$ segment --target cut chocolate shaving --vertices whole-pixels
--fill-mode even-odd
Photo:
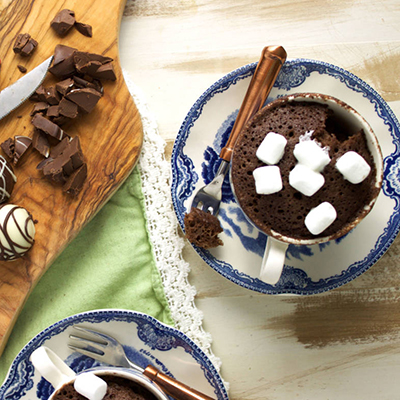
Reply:
[[[68,78],[66,79],[61,81],[57,83],[56,84],[56,88],[59,93],[64,96],[74,87],[74,81],[72,78]]]
[[[32,140],[32,147],[38,151],[39,153],[45,157],[48,157],[50,152],[50,145],[48,140],[47,135],[40,130],[36,128],[34,128],[34,130]]]
[[[32,139],[30,137],[18,135],[14,137],[14,154],[13,163],[15,167],[18,163],[20,159],[26,152],[28,150],[32,143]]]
[[[67,180],[63,187],[63,191],[74,196],[78,195],[79,193],[82,189],[85,181],[87,177],[87,165],[85,162],[80,168],[73,172],[69,178]]]
[[[100,93],[103,94],[103,87],[100,81],[89,76],[86,76],[89,80],[76,76],[74,76],[73,79],[77,88],[92,88],[96,90]]]
[[[27,72],[27,68],[22,65],[18,64],[20,65],[17,65],[17,67],[21,73],[25,73]]]
[[[72,119],[76,118],[79,114],[78,112],[78,108],[77,104],[76,104],[71,101],[70,101],[64,97],[60,102],[58,106],[59,114]]]
[[[33,116],[38,113],[42,114],[42,115],[46,113],[46,112],[49,107],[49,105],[45,102],[39,102],[35,104],[30,114],[32,116]]]
[[[104,80],[110,80],[115,81],[116,79],[116,75],[112,64],[111,63],[107,63],[107,64],[102,65],[94,72],[93,77]]]
[[[90,37],[92,37],[92,26],[90,25],[79,22],[75,22],[75,27],[78,31],[79,32],[85,36]]]
[[[58,140],[62,140],[65,135],[64,131],[56,124],[39,114],[36,114],[32,119],[32,124],[37,128],[41,130],[50,136],[55,138]]]
[[[1,144],[0,146],[8,158],[11,160],[14,158],[14,139],[12,138],[8,138],[7,140],[2,143]]]
[[[47,163],[43,166],[42,171],[45,177],[53,181],[58,182],[66,182],[67,176],[73,172],[72,162],[70,158],[66,156],[61,155],[55,159],[52,159]]]
[[[65,97],[79,106],[84,112],[90,113],[96,105],[101,97],[101,93],[94,89],[90,88],[85,88],[81,89],[74,89],[68,93]]]
[[[77,50],[71,47],[60,44],[56,46],[54,53],[54,57],[53,66],[49,68],[49,72],[58,78],[63,79],[74,75],[76,71],[75,66],[74,59],[74,55]]]
[[[56,86],[53,86],[45,88],[45,95],[47,103],[48,103],[51,105],[57,105],[60,101],[60,96],[57,91],[55,87]]]
[[[57,34],[61,36],[65,36],[68,32],[74,25],[76,21],[75,19],[75,15],[74,11],[67,9],[63,9],[57,14],[51,22],[50,24]]]

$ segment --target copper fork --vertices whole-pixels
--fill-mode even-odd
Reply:
[[[146,376],[155,383],[167,394],[177,400],[214,400],[214,399],[174,379],[163,373],[156,368],[150,365],[144,369],[130,360],[127,356],[121,343],[111,336],[94,330],[75,325],[73,328],[77,331],[77,335],[70,335],[71,342],[67,345],[72,350],[105,363],[115,366],[119,366],[127,368],[131,368]]]
[[[248,88],[228,140],[225,146],[220,153],[221,162],[214,178],[210,183],[198,190],[193,199],[191,207],[200,209],[214,215],[218,215],[222,194],[222,185],[226,174],[229,169],[229,165],[233,150],[234,145],[240,132],[249,119],[258,111],[261,109],[271,90],[279,72],[286,59],[287,55],[283,47],[279,46],[267,46],[263,50],[259,61]]]

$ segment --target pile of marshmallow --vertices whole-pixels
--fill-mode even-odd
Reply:
[[[329,147],[324,147],[312,137],[313,131],[309,131],[299,137],[299,142],[295,145],[293,153],[298,163],[289,173],[289,184],[295,189],[306,196],[313,196],[325,183],[325,178],[321,172],[330,162]],[[287,140],[284,136],[274,132],[269,132],[258,148],[256,154],[257,158],[268,165],[254,169],[253,174],[257,194],[268,195],[281,191],[283,187],[281,173],[278,164],[284,154]],[[361,183],[369,175],[371,168],[362,156],[353,151],[348,151],[339,158],[335,165],[344,178],[353,184]],[[323,202],[309,212],[305,219],[305,224],[308,230],[314,235],[320,234],[333,223],[337,216],[335,208],[328,202]]]

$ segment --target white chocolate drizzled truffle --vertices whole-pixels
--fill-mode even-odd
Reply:
[[[17,179],[15,175],[11,166],[3,156],[0,156],[0,203],[3,203],[9,199],[11,195],[15,183]]]
[[[23,257],[32,246],[34,242],[35,230],[34,222],[30,213],[25,208],[12,204],[7,204],[0,206],[0,260],[11,261]]]

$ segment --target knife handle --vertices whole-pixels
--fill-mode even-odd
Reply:
[[[177,400],[216,400],[208,396],[166,375],[157,369],[149,365],[146,368],[143,373],[146,376],[155,383],[164,391],[170,396]]]
[[[287,57],[286,52],[282,46],[268,46],[263,49],[261,56],[246,93],[228,140],[225,146],[220,153],[220,157],[226,161],[230,161],[235,143],[240,132],[249,119],[258,111],[261,109],[273,86],[279,72]]]

